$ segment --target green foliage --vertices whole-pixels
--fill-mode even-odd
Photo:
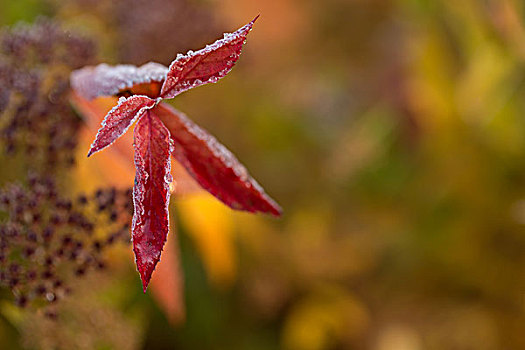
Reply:
[[[220,87],[204,87],[180,96],[177,107],[188,112],[233,150],[284,209],[283,220],[234,215],[232,233],[198,236],[213,243],[229,241],[233,254],[218,244],[206,254],[181,213],[176,222],[185,277],[186,323],[173,330],[155,303],[138,294],[133,299],[146,317],[139,318],[143,348],[328,350],[333,349],[523,349],[525,320],[525,110],[525,6],[518,0],[457,1],[441,0],[355,1],[331,0],[298,6],[296,1],[256,2],[262,8],[260,22],[240,64]],[[84,26],[106,50],[101,60],[118,56],[130,48],[122,33],[135,33],[132,27],[110,21],[116,15],[132,17],[134,8],[108,16],[109,1],[97,0],[90,10],[75,0],[43,9],[72,24],[81,18]],[[215,285],[206,258],[215,263],[230,253],[236,256],[236,281],[226,288]],[[176,22],[171,32],[145,20],[134,40],[152,40],[175,33]],[[238,7],[238,1],[213,8],[215,19],[222,13],[233,13],[231,21],[253,15]],[[111,275],[116,284],[132,285],[134,270],[128,266]],[[4,319],[0,323],[1,341],[12,341],[17,331]],[[173,48],[159,53],[159,61],[175,52],[197,47]],[[16,5],[3,4],[0,13],[11,13]],[[137,58],[145,55],[138,47]],[[153,46],[165,47],[160,40]]]

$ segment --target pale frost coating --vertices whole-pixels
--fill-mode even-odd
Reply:
[[[199,51],[189,51],[184,55],[179,53],[168,69],[160,64],[149,63],[141,67],[127,65],[111,66],[104,64],[94,67],[89,67],[73,72],[71,78],[71,85],[81,97],[90,99],[102,95],[114,95],[120,92],[132,94],[130,98],[120,98],[117,105],[105,117],[90,150],[90,154],[109,146],[119,137],[138,119],[135,129],[134,145],[136,174],[133,192],[134,210],[132,225],[132,238],[136,263],[145,291],[162,251],[169,229],[169,204],[171,176],[171,155],[181,163],[203,188],[234,209],[267,213],[279,216],[282,209],[264,191],[232,153],[214,137],[198,126],[183,114],[160,102],[165,98],[171,98],[184,91],[203,84],[216,82],[230,71],[238,59],[247,35],[257,18],[234,33],[226,33],[223,38]],[[137,95],[138,90],[153,97]],[[157,89],[162,84],[159,98]]]
[[[134,213],[132,224],[132,238],[136,263],[143,282],[143,286],[145,291],[152,273],[159,260],[169,229],[169,204],[171,176],[171,159],[172,143],[169,136],[169,132],[162,122],[152,113],[146,112],[139,120],[135,129],[134,138],[136,176],[133,193]],[[159,204],[159,198],[163,203]]]
[[[220,39],[200,50],[196,51],[189,50],[185,55],[179,53],[175,60],[170,64],[169,71],[161,89],[161,96],[164,98],[172,98],[181,93],[192,88],[209,83],[215,83],[230,72],[239,57],[247,35],[252,28],[257,16],[254,20],[233,33],[225,33],[223,39]]]
[[[143,95],[135,95],[128,98],[123,97],[119,98],[118,104],[109,111],[102,122],[95,139],[91,146],[87,157],[109,146],[128,130],[129,128],[145,111],[154,107],[157,101]]]
[[[151,113],[156,114],[167,127],[175,144],[173,155],[204,188],[226,204],[235,209],[251,211],[261,211],[265,212],[270,209],[273,214],[278,215],[281,211],[280,206],[268,196],[260,185],[251,177],[246,169],[230,151],[213,136],[190,120],[185,114],[166,104],[160,103]],[[228,175],[223,176],[227,169],[231,170],[236,178],[232,178]],[[202,165],[209,169],[203,172],[197,168]],[[221,183],[217,188],[217,183],[213,180],[215,176]],[[228,188],[230,192],[222,190],[221,186]]]
[[[222,163],[227,167],[232,169],[236,175],[243,181],[247,181],[249,176],[246,169],[231,152],[212,135],[194,123],[183,113],[180,111],[178,117],[188,131],[206,144],[215,157],[221,160]]]
[[[93,99],[99,96],[105,96],[114,95],[137,84],[164,81],[168,72],[168,68],[161,64],[153,62],[150,62],[138,67],[131,65],[121,65],[111,66],[104,63],[94,67],[85,67],[81,69],[73,71],[70,79],[71,85],[75,91],[85,98],[89,99]]]

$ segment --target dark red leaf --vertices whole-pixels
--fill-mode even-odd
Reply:
[[[281,214],[281,207],[270,198],[229,150],[180,112],[169,106],[158,102],[165,98],[171,98],[191,88],[219,80],[230,71],[238,59],[247,36],[257,18],[237,31],[196,52],[189,51],[186,55],[178,55],[169,68],[153,63],[138,67],[128,65],[110,66],[103,64],[96,67],[88,67],[72,72],[71,84],[76,93],[72,93],[72,102],[78,102],[77,106],[91,107],[85,100],[104,95],[115,95],[122,96],[117,105],[106,116],[89,152],[88,156],[108,146],[118,138],[138,119],[134,134],[135,165],[136,171],[134,190],[134,212],[132,228],[132,237],[137,266],[145,291],[160,257],[169,229],[169,215],[168,210],[171,176],[171,154],[201,186],[233,209],[257,212],[270,213],[277,216]]]
[[[136,176],[133,193],[134,199],[134,212],[132,230],[133,249],[135,253],[137,268],[140,274],[145,292],[154,269],[160,258],[161,252],[165,243],[169,229],[169,215],[168,208],[170,192],[169,187],[172,180],[171,175],[171,161],[170,157],[171,145],[169,132],[160,120],[151,111],[147,111],[137,124],[134,131],[134,141]]]
[[[234,155],[207,132],[195,124],[181,112],[164,103],[159,103],[149,114],[156,114],[168,129],[174,144],[172,155],[182,164],[201,186],[227,205],[234,209],[252,212],[259,212],[270,213],[277,216],[281,215],[281,207],[267,195],[262,188],[248,173],[244,166],[238,161]]]
[[[185,91],[198,86],[209,83],[214,83],[231,71],[239,57],[247,35],[251,29],[258,16],[254,20],[233,33],[228,33],[224,34],[224,38],[217,41],[196,52],[188,51],[186,55],[179,54],[175,60],[171,63],[167,77],[162,87],[160,95],[163,98],[172,98]]]
[[[91,146],[88,157],[93,154],[112,144],[119,137],[126,132],[130,125],[148,109],[153,107],[155,105],[156,101],[146,96],[135,95],[128,98],[120,98],[118,104],[113,109],[108,112],[103,121],[94,141]]]
[[[140,67],[129,65],[123,65],[111,66],[104,63],[94,67],[86,67],[72,72],[70,80],[72,88],[83,97],[88,99],[92,99],[100,96],[115,95],[122,91],[131,90],[137,85],[141,84],[156,83],[161,83],[165,80],[168,68],[158,63],[150,62]],[[153,97],[157,96],[139,91],[135,93],[144,94]]]

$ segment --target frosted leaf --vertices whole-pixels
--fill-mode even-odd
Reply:
[[[155,105],[156,101],[146,96],[136,95],[126,98],[120,97],[118,104],[109,111],[102,122],[95,139],[91,146],[88,155],[89,156],[109,146],[117,139],[124,134],[137,118],[143,114],[145,110],[151,108]]]
[[[117,105],[106,116],[87,156],[108,146],[124,133],[138,119],[134,134],[134,142],[136,175],[133,193],[134,209],[132,228],[132,237],[136,263],[145,291],[161,254],[169,228],[168,205],[169,201],[171,177],[171,156],[177,159],[201,186],[233,209],[281,215],[281,209],[249,174],[232,153],[204,130],[192,122],[183,114],[169,106],[158,102],[164,98],[171,98],[184,91],[203,84],[216,82],[230,71],[238,59],[247,36],[257,18],[233,33],[228,33],[221,39],[196,52],[189,51],[184,55],[180,53],[168,68],[156,63],[149,63],[140,67],[128,65],[111,66],[104,64],[94,67],[88,67],[72,72],[71,84],[78,98],[91,99],[104,95],[132,96],[128,98],[121,97]]]
[[[138,67],[131,65],[121,65],[111,66],[104,63],[94,67],[92,66],[73,71],[70,78],[72,88],[80,95],[85,98],[90,99],[106,95],[115,95],[122,91],[129,89],[138,84],[155,83],[162,83],[165,79],[169,68],[157,63],[150,62]]]
[[[186,168],[189,173],[201,186],[227,205],[234,209],[252,212],[259,212],[270,213],[277,216],[281,214],[281,207],[267,195],[262,188],[248,173],[246,169],[229,150],[220,143],[211,135],[190,120],[183,113],[164,103],[159,103],[150,113],[158,116],[168,129],[174,144],[172,155]]]
[[[160,259],[161,253],[166,240],[169,229],[169,214],[168,207],[170,194],[171,172],[171,161],[170,154],[172,150],[169,132],[162,122],[150,111],[146,111],[144,115],[139,119],[134,131],[134,141],[136,176],[133,192],[134,208],[132,227],[132,239],[137,268],[141,277],[144,293],[148,285],[156,265]]]
[[[258,16],[255,19],[235,32],[224,34],[224,38],[220,39],[200,50],[194,52],[190,50],[184,55],[178,54],[175,60],[171,63],[167,77],[162,86],[160,94],[161,98],[172,98],[181,93],[187,90],[207,83],[214,82],[223,77],[232,69],[238,59],[247,36]]]

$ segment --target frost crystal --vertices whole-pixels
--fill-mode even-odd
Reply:
[[[85,67],[79,70],[74,71],[71,75],[71,85],[75,91],[83,97],[89,99],[93,99],[99,96],[115,95],[124,90],[132,88],[134,85],[147,83],[158,82],[160,83],[164,81],[168,72],[168,68],[158,63],[153,62],[149,62],[140,67],[129,65],[123,65],[111,66],[104,63],[94,67]]]
[[[163,84],[161,91],[160,96],[164,98],[172,98],[181,93],[192,88],[209,83],[213,83],[227,74],[233,67],[238,59],[247,35],[252,28],[255,21],[258,17],[256,17],[253,21],[233,33],[224,34],[224,38],[216,41],[202,49],[195,52],[191,50],[185,55],[177,55],[177,58],[171,63],[167,77]]]
[[[147,287],[154,269],[160,258],[161,252],[165,243],[169,229],[169,214],[168,207],[170,194],[169,187],[171,180],[171,161],[170,157],[171,147],[169,132],[164,125],[154,114],[147,111],[139,120],[134,131],[134,141],[136,174],[134,190],[134,213],[132,227],[132,238],[137,267],[142,279],[144,292]]]
[[[252,212],[270,213],[277,216],[281,214],[281,207],[270,198],[231,152],[203,129],[196,125],[182,113],[161,102],[164,98],[171,98],[184,91],[208,83],[215,83],[232,69],[238,59],[247,35],[256,19],[252,22],[199,51],[188,51],[186,55],[178,54],[169,69],[156,63],[149,63],[139,68],[126,65],[112,67],[105,65],[85,68],[74,72],[71,77],[71,84],[78,94],[88,99],[103,95],[132,95],[127,98],[121,97],[117,105],[106,116],[87,156],[110,145],[119,137],[138,119],[134,132],[134,141],[136,176],[134,190],[134,212],[132,228],[132,237],[137,266],[145,291],[162,251],[169,228],[168,211],[171,177],[171,155],[181,163],[203,188],[234,209]]]
[[[270,213],[277,216],[281,214],[281,208],[266,194],[262,188],[248,173],[246,169],[229,150],[214,137],[194,123],[184,114],[168,105],[162,103],[151,110],[151,114],[156,114],[166,126],[170,132],[171,138],[174,142],[173,157],[179,161],[198,182],[201,186],[223,202],[234,209],[255,212]]]
[[[156,101],[146,96],[136,95],[126,98],[121,97],[118,103],[105,117],[88,154],[88,157],[93,154],[109,146],[118,138],[125,133],[135,120],[141,116],[146,110],[151,108],[155,105]]]

